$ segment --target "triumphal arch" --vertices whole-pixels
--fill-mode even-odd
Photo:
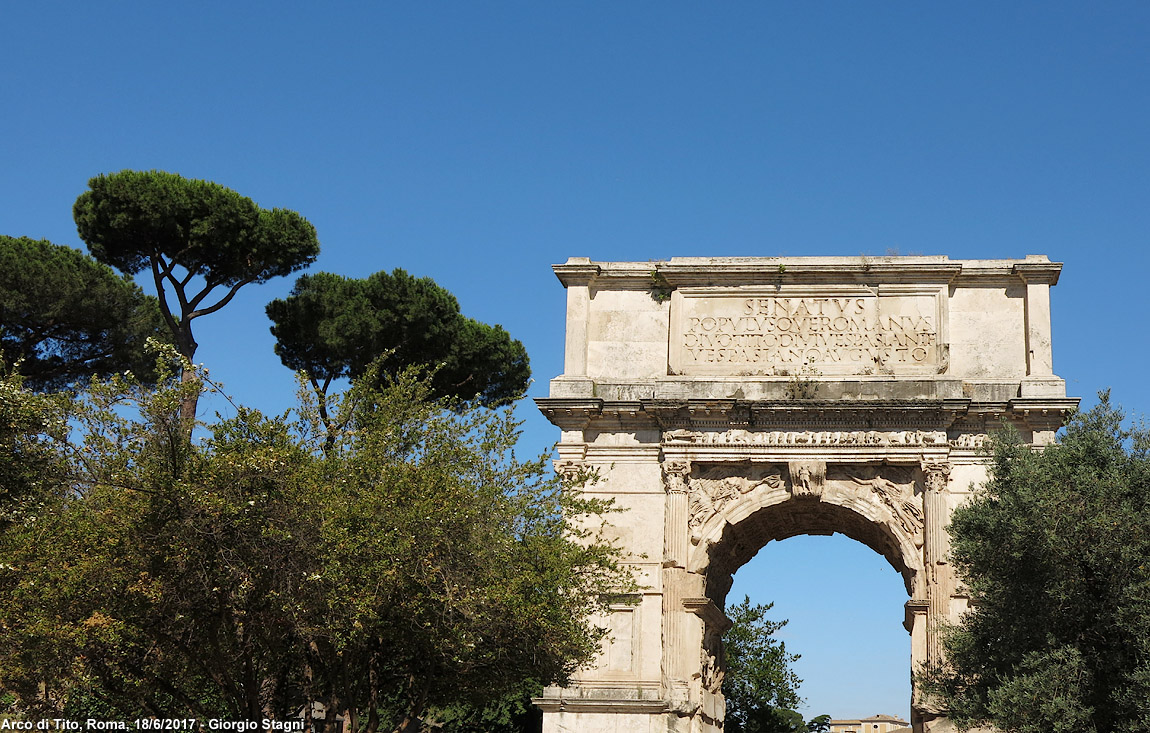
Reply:
[[[562,473],[594,468],[601,477],[588,491],[614,499],[624,512],[612,516],[611,534],[628,552],[643,590],[619,602],[601,622],[611,633],[595,665],[578,673],[567,688],[548,688],[536,702],[544,711],[545,733],[721,731],[724,718],[722,634],[729,623],[722,612],[733,574],[768,542],[801,534],[843,533],[882,554],[904,579],[907,595],[904,624],[911,636],[911,668],[940,658],[940,622],[957,620],[968,606],[967,591],[948,563],[947,518],[986,477],[982,442],[1006,421],[1035,445],[1048,444],[1077,400],[1066,398],[1064,381],[1052,373],[1050,291],[1062,268],[1041,255],[1012,260],[955,260],[933,257],[825,258],[676,258],[660,263],[596,262],[577,257],[553,268],[568,292],[564,373],[550,382],[550,396],[536,402],[561,432],[556,467]],[[916,731],[947,729],[945,713],[917,694],[911,708]]]

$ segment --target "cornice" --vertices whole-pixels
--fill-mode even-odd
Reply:
[[[609,401],[597,398],[536,398],[537,407],[552,423],[565,430],[587,429],[592,423],[635,428],[657,428],[661,430],[735,428],[763,430],[783,429],[864,430],[947,430],[970,418],[982,424],[997,417],[1019,420],[1037,429],[1057,429],[1077,407],[1079,400],[1072,398],[1018,398],[1005,402],[975,402],[965,399],[864,401],[860,400],[823,401],[710,399],[646,399],[623,401]]]
[[[947,283],[962,271],[962,264],[941,258],[756,258],[721,260],[697,260],[676,258],[667,263],[660,263],[657,269],[671,287],[728,287],[754,285],[774,285],[780,287],[790,285],[841,284],[875,285],[886,283]]]
[[[729,629],[733,624],[717,606],[712,599],[705,597],[683,598],[682,602],[684,609],[696,615],[704,621],[707,626],[715,629],[721,633]]]
[[[748,257],[676,258],[655,262],[597,262],[585,257],[571,257],[566,263],[553,265],[553,271],[565,286],[589,286],[628,289],[652,286],[654,271],[668,287],[735,287],[753,285],[781,287],[791,285],[854,284],[871,286],[887,283],[945,284],[956,280],[1019,277],[1026,282],[1056,284],[1063,265],[1040,255],[1029,255],[1024,259],[984,260],[952,260],[944,255],[932,256],[785,257]]]
[[[573,286],[588,285],[599,275],[602,269],[598,264],[592,262],[587,258],[581,258],[571,257],[566,263],[554,265],[552,268],[559,280],[567,287]]]
[[[1021,419],[1035,428],[1055,430],[1062,426],[1071,413],[1077,410],[1080,400],[1076,398],[1047,398],[1014,398],[1008,403],[1010,412],[1013,416]]]
[[[1028,283],[1045,284],[1052,286],[1057,284],[1062,267],[1062,263],[1052,262],[1042,262],[1037,260],[1017,263],[1013,265],[1012,272],[1020,277]]]

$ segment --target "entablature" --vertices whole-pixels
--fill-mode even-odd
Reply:
[[[734,399],[648,399],[613,401],[596,398],[536,398],[536,403],[543,414],[555,425],[566,431],[596,429],[638,430],[656,428],[665,432],[680,430],[727,430],[732,428],[756,431],[780,431],[797,430],[844,433],[859,431],[943,431],[953,440],[960,434],[993,432],[1005,422],[1037,431],[1056,431],[1077,407],[1079,400],[1072,398],[1019,398],[998,402],[977,402],[967,399],[884,401],[754,401]]]

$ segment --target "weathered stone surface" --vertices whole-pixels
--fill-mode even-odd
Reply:
[[[566,474],[594,468],[603,478],[588,490],[613,499],[627,511],[614,515],[610,534],[626,548],[643,588],[638,597],[615,607],[598,622],[612,632],[596,665],[579,673],[567,689],[551,688],[540,699],[546,731],[717,731],[722,729],[722,610],[733,574],[768,542],[802,534],[846,534],[879,552],[903,576],[908,594],[904,624],[912,638],[912,665],[939,659],[938,624],[957,619],[967,608],[967,590],[949,567],[946,527],[950,514],[985,478],[984,441],[1005,419],[1036,445],[1047,444],[1076,400],[1065,398],[1064,382],[1054,374],[1050,338],[1049,292],[1062,266],[1037,255],[1020,260],[952,261],[945,257],[820,258],[678,258],[662,263],[606,263],[574,258],[554,269],[569,292],[565,368],[538,407],[562,430],[555,469]],[[944,715],[915,698],[914,729],[942,730],[948,724]]]

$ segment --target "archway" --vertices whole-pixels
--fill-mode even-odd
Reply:
[[[801,535],[841,534],[864,545],[883,558],[901,576],[908,598],[913,598],[916,581],[923,577],[921,564],[923,536],[921,471],[916,468],[868,463],[823,465],[818,462],[799,462],[787,483],[788,468],[769,464],[756,466],[736,463],[696,466],[690,479],[691,541],[695,546],[688,559],[688,571],[703,575],[704,594],[719,611],[724,611],[734,575],[769,543]],[[720,694],[725,657],[720,640],[725,626],[708,624],[704,616],[701,680],[703,697]],[[726,707],[716,704],[704,707],[704,718],[717,717]],[[904,622],[905,631],[913,632],[913,614],[908,614]],[[805,487],[793,482],[807,480]],[[909,698],[901,709],[909,707]]]
[[[800,681],[797,691],[802,702],[789,706],[808,720],[823,714],[839,720],[859,719],[869,715],[891,715],[909,722],[912,696],[909,669],[911,638],[906,622],[905,605],[909,598],[901,575],[894,570],[888,560],[869,547],[840,533],[832,535],[798,535],[779,541],[770,541],[748,562],[736,571],[722,611],[734,621],[745,596],[753,608],[757,604],[772,604],[763,618],[773,622],[787,622],[773,636],[797,657],[788,667]],[[725,683],[731,678],[729,637],[724,636],[724,655],[728,666]],[[727,720],[731,717],[733,701],[726,695]]]
[[[770,540],[838,531],[879,552],[901,574],[907,591],[906,616],[914,665],[940,661],[939,626],[958,619],[967,607],[967,592],[948,566],[946,525],[951,512],[987,475],[979,448],[987,433],[1008,420],[1036,446],[1047,443],[1077,400],[1065,398],[1064,382],[1051,371],[1049,293],[1061,267],[1042,258],[955,262],[943,257],[674,259],[665,263],[596,263],[576,258],[554,268],[568,291],[565,368],[538,406],[561,431],[556,467],[560,472],[592,467],[603,477],[590,491],[617,502],[612,531],[628,555],[643,591],[599,620],[612,634],[596,665],[578,673],[567,688],[549,688],[539,700],[547,733],[722,731],[725,710],[721,694],[723,607],[732,574]],[[916,731],[946,730],[945,713],[916,698],[911,711]]]
[[[675,710],[680,717],[698,722],[701,730],[720,730],[726,709],[721,697],[723,672],[722,635],[728,623],[722,612],[734,572],[753,557],[767,542],[803,534],[844,534],[878,552],[901,574],[909,597],[906,627],[912,634],[912,665],[927,663],[930,653],[931,595],[953,594],[940,586],[950,578],[944,572],[926,573],[928,537],[938,544],[939,499],[947,477],[945,465],[931,460],[942,438],[928,433],[869,435],[865,432],[691,431],[682,429],[666,433],[662,447],[667,498],[666,548],[662,573],[664,635],[662,667],[675,698],[695,701]],[[933,526],[923,511],[933,503],[924,497],[934,486]],[[834,453],[836,462],[812,457]],[[685,534],[686,546],[674,539]]]

